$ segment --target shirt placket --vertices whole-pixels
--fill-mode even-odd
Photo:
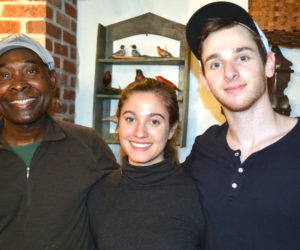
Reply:
[[[242,185],[246,173],[245,168],[246,168],[245,164],[242,164],[240,160],[241,152],[240,150],[236,150],[232,152],[232,173],[230,177],[228,185],[229,185],[229,197],[232,198],[236,198],[238,195]]]

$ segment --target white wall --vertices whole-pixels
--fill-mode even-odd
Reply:
[[[150,12],[179,23],[186,24],[192,14],[203,5],[214,1],[202,0],[117,0],[78,0],[78,30],[77,37],[79,57],[79,82],[76,95],[75,123],[92,127],[94,81],[97,32],[98,22],[105,26],[131,18],[145,13]],[[220,106],[209,93],[207,93],[201,84],[198,75],[200,68],[198,63],[193,55],[191,61],[190,81],[189,104],[187,142],[187,147],[179,149],[180,160],[183,161],[190,151],[196,135],[203,133],[212,124],[224,122],[224,118],[220,113]],[[296,97],[300,95],[300,50],[292,50],[283,48],[282,52],[285,57],[293,63],[293,68],[295,72],[292,74],[290,83],[285,93],[289,98],[292,111],[291,116],[300,116],[300,98]],[[236,3],[247,9],[248,4],[248,0],[230,1]],[[110,145],[118,158],[118,147],[114,145]]]

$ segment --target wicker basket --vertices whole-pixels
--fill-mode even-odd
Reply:
[[[300,0],[249,0],[248,7],[249,5],[249,12],[250,14],[260,27],[266,34],[269,40],[270,44],[275,45],[281,45],[289,47],[295,47],[300,48]]]

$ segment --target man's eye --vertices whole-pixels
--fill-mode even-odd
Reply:
[[[26,73],[31,74],[36,74],[38,72],[34,69],[30,69],[26,71],[28,72]]]
[[[6,79],[4,80],[9,79],[9,74],[7,73],[0,73],[1,80],[2,79]]]
[[[241,59],[239,60],[244,62],[249,60],[249,57],[247,56],[242,56],[239,58]]]
[[[211,69],[215,69],[219,68],[221,64],[219,62],[214,62],[216,63],[212,63],[210,66]]]

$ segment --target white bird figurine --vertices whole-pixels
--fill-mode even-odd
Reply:
[[[125,46],[123,45],[121,45],[120,48],[121,49],[112,54],[112,56],[125,56]]]
[[[131,45],[132,49],[131,53],[133,57],[141,57],[141,55],[137,50],[136,45]]]
[[[112,122],[117,123],[117,120],[115,115],[114,115],[101,119],[104,121],[108,121]]]

